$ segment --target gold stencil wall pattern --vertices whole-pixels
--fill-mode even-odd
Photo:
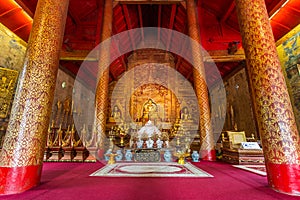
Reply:
[[[18,71],[8,69],[0,67],[0,118],[6,118],[8,114],[9,108],[10,108],[13,97],[15,87],[17,82],[18,76]]]

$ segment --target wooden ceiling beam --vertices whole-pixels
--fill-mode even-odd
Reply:
[[[96,30],[96,38],[95,43],[96,45],[100,44],[101,40],[101,35],[103,23],[104,9],[104,5],[101,3],[99,3],[98,6],[98,16]]]
[[[186,9],[186,1],[182,1],[180,4]]]
[[[182,57],[180,56],[178,56],[178,59],[175,66],[175,68],[177,71],[182,61]]]
[[[140,24],[140,28],[144,28],[143,27],[143,23],[142,14],[141,6],[139,3],[138,8],[138,13]],[[144,33],[142,29],[141,29],[141,33],[142,41],[144,41]]]
[[[213,16],[218,16],[216,11],[212,9],[203,3],[201,5],[202,9],[206,11],[208,13]]]
[[[189,80],[190,80],[190,79],[193,75],[193,70],[191,70],[187,76],[186,79]]]
[[[115,81],[116,80],[114,76],[109,69],[109,76],[111,77],[112,81]]]
[[[274,20],[271,20],[271,24],[274,23],[283,28],[287,30],[288,31],[292,30],[291,29],[291,28],[280,23]]]
[[[129,13],[128,9],[126,4],[123,4],[122,7],[124,13],[125,19],[125,21],[127,25],[128,30],[132,29],[133,28],[131,24]],[[135,49],[135,42],[131,31],[130,30],[129,35],[133,49]]]
[[[157,35],[158,39],[159,42],[160,39],[160,29],[159,29],[161,26],[161,15],[162,7],[160,4],[158,7],[158,37]]]
[[[97,10],[97,7],[94,7],[94,9],[91,9],[84,13],[79,17],[84,18],[86,17],[96,11],[94,10]]]
[[[171,14],[170,19],[169,26],[168,28],[172,30],[173,28],[174,23],[175,19],[175,17],[177,6],[175,3],[173,6],[172,4]],[[173,32],[169,31],[168,34],[168,38],[166,48],[166,50],[168,50],[170,45],[172,35],[171,33]]]
[[[76,11],[73,11],[72,7],[69,6],[68,13],[73,20],[76,25],[79,25],[80,24],[80,20],[76,13],[74,12]]]
[[[285,9],[286,9],[290,11],[294,11],[295,12],[300,13],[300,10],[294,7],[287,5],[286,4]]]
[[[232,13],[235,7],[235,1],[233,0],[229,7],[223,16],[222,15],[220,22],[221,20],[221,23],[225,22],[230,16]]]
[[[20,6],[21,6],[24,11],[32,18],[34,17],[34,15],[30,9],[24,4],[23,0],[15,0],[16,3]]]
[[[92,51],[94,52],[88,51],[76,51],[68,52],[70,51],[61,50],[60,55],[60,60],[70,61],[74,60],[74,61],[78,60],[76,61],[84,60],[95,61],[99,60],[97,53],[97,51]]]
[[[227,50],[219,50],[207,51],[209,55],[207,55],[203,56],[203,61],[206,62],[238,62],[244,60],[245,60],[245,56],[244,51],[243,49],[239,49],[235,54],[231,55],[229,55]]]
[[[287,0],[282,0],[278,2],[268,14],[270,15],[268,16],[271,16],[283,5],[286,1]]]
[[[188,44],[186,43],[190,40],[185,39],[184,42],[181,47],[180,51],[180,55],[182,55],[184,50],[185,50],[185,46]],[[183,58],[180,56],[176,56],[179,57],[176,63],[175,68],[177,71],[181,63]],[[183,28],[184,32],[186,28],[187,27],[185,23]]]
[[[124,54],[122,55],[117,59],[120,59],[121,61],[121,63],[125,71],[127,71],[127,66],[124,58]],[[120,47],[118,44],[117,48],[119,56],[121,54]]]

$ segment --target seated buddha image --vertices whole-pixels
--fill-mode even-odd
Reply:
[[[5,97],[9,91],[10,86],[12,81],[8,82],[8,81],[7,77],[3,76],[1,77],[0,88],[0,93],[1,97]]]
[[[181,113],[180,118],[182,122],[193,122],[193,120],[191,116],[187,107],[184,107],[181,111]]]
[[[142,119],[145,121],[150,120],[156,121],[154,120],[157,120],[159,118],[158,113],[158,109],[156,103],[151,99],[150,99],[144,104],[143,109]]]
[[[117,105],[115,105],[112,110],[111,117],[110,115],[109,121],[112,122],[121,122],[122,120],[122,116],[121,111]]]

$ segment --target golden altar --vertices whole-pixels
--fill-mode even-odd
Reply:
[[[243,149],[241,145],[242,143],[247,142],[247,139],[244,131],[226,131],[222,133],[222,160],[229,163],[234,164],[263,164],[264,162],[264,157],[263,152],[261,148],[253,149]],[[248,141],[250,140],[254,140],[254,138],[249,138]]]

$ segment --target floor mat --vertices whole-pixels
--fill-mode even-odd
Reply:
[[[266,170],[265,165],[233,165],[233,167],[239,168],[244,170],[252,172],[260,175],[264,176],[268,175],[266,174]]]
[[[175,162],[159,162],[157,163],[118,163],[104,166],[104,167],[91,174],[90,176],[115,177],[213,177],[212,175],[197,167],[189,163],[182,165]]]

